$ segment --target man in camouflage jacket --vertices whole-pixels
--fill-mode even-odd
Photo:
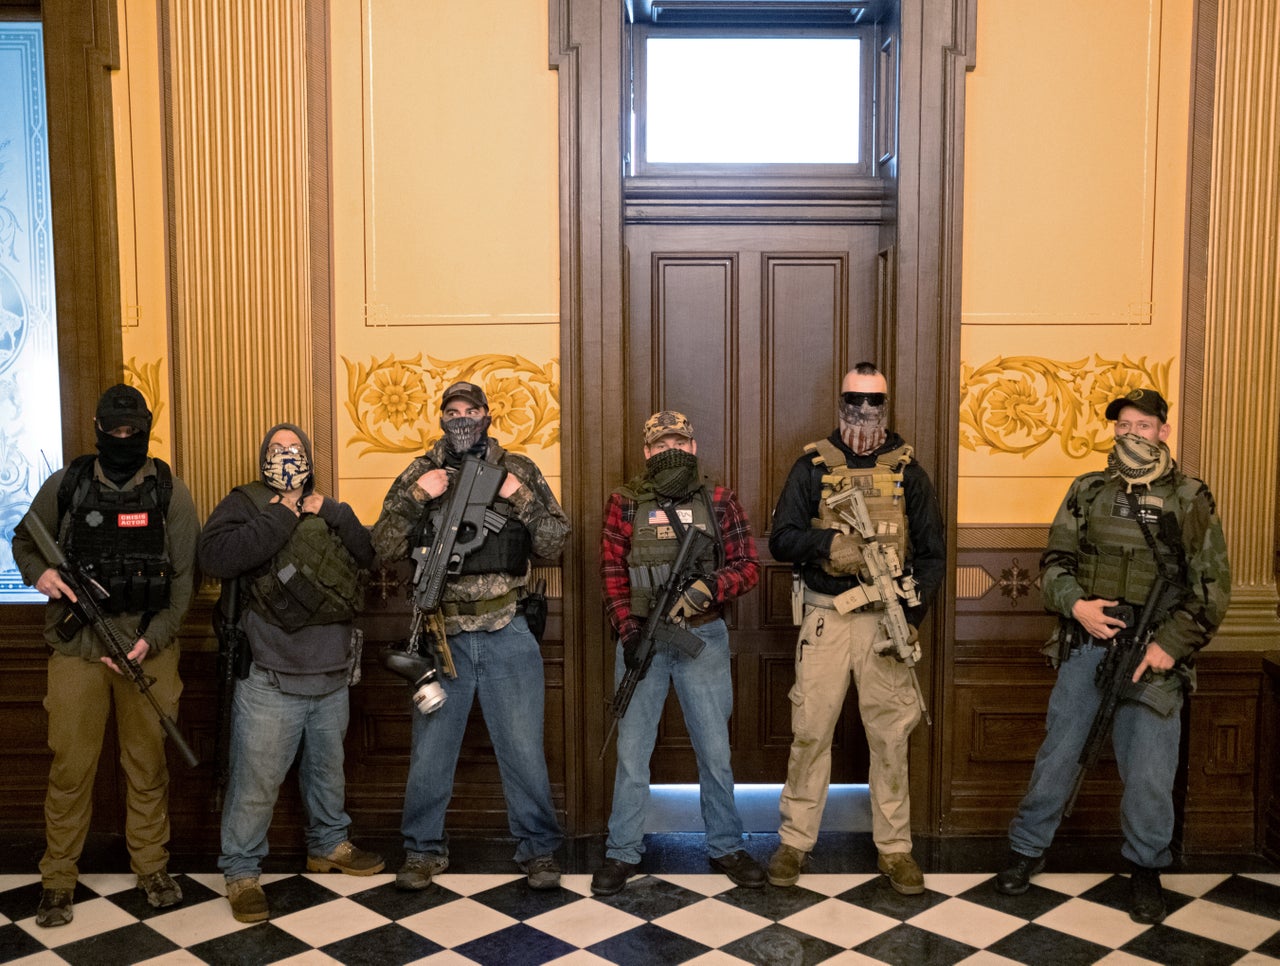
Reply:
[[[1174,580],[1182,590],[1173,606],[1157,616],[1150,639],[1115,716],[1111,735],[1124,790],[1122,802],[1123,854],[1131,863],[1130,916],[1139,923],[1158,923],[1166,913],[1158,872],[1171,862],[1170,844],[1174,826],[1173,782],[1177,765],[1183,695],[1194,686],[1194,658],[1223,620],[1230,598],[1230,569],[1224,537],[1213,497],[1204,483],[1180,472],[1165,443],[1170,433],[1165,399],[1153,389],[1137,389],[1109,403],[1105,418],[1115,421],[1116,441],[1105,471],[1085,474],[1075,479],[1053,522],[1042,564],[1044,605],[1064,618],[1045,651],[1058,666],[1058,678],[1048,704],[1047,735],[1038,753],[1029,788],[1010,827],[1011,863],[996,879],[996,890],[1013,896],[1027,891],[1032,876],[1039,872],[1071,794],[1079,758],[1102,695],[1094,678],[1110,647],[1123,638],[1127,623],[1113,609],[1126,603],[1139,613],[1158,577]]]

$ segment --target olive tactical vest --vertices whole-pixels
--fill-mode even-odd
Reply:
[[[1132,512],[1135,503],[1165,562],[1165,569],[1182,570],[1182,547],[1167,545],[1161,538],[1161,516],[1171,514],[1177,522],[1177,532],[1181,533],[1181,522],[1191,499],[1198,490],[1199,484],[1183,476],[1177,482],[1163,481],[1134,492],[1132,504],[1126,494],[1125,485],[1117,480],[1108,480],[1101,474],[1093,487],[1091,500],[1084,511],[1079,548],[1078,581],[1087,594],[1141,605],[1147,598],[1159,571],[1158,562]]]
[[[631,593],[631,613],[640,618],[647,617],[668,579],[680,545],[680,540],[664,509],[653,495],[636,501],[630,548],[627,556]],[[724,555],[722,540],[708,493],[705,485],[674,508],[682,524],[699,528],[715,537],[715,545],[696,564],[695,570],[707,575],[717,570]]]
[[[909,545],[905,507],[904,468],[912,459],[912,448],[907,445],[877,456],[875,466],[867,468],[853,468],[846,465],[844,454],[829,440],[825,439],[806,445],[805,451],[811,453],[813,465],[822,467],[822,498],[819,502],[817,527],[845,527],[844,522],[827,506],[826,497],[855,486],[862,491],[868,513],[876,530],[875,539],[882,545],[895,547],[900,560],[907,561]]]
[[[306,626],[349,621],[354,617],[363,599],[365,575],[338,535],[318,515],[308,514],[300,518],[288,542],[277,553],[265,571],[250,580],[251,606],[267,620],[290,632]],[[247,496],[261,511],[276,494],[260,481],[235,488]]]

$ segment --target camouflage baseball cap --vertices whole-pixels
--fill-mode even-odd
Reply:
[[[458,381],[448,387],[443,394],[441,404],[442,408],[448,405],[449,401],[456,397],[461,397],[474,406],[481,408],[488,409],[488,404],[486,394],[478,385],[465,381]]]
[[[1168,414],[1168,404],[1161,394],[1153,389],[1136,388],[1132,390],[1125,395],[1112,400],[1108,405],[1105,411],[1105,419],[1114,421],[1118,416],[1121,410],[1127,406],[1132,406],[1148,414],[1156,417],[1162,422],[1166,422]]]
[[[645,445],[649,445],[666,436],[672,435],[691,439],[695,436],[690,421],[684,414],[673,411],[661,411],[652,415],[646,422],[644,428],[644,439]]]

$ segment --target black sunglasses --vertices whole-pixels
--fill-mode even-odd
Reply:
[[[844,392],[840,395],[844,403],[851,406],[859,406],[866,404],[875,407],[882,406],[885,402],[887,397],[885,393],[879,392],[865,393],[867,392]]]

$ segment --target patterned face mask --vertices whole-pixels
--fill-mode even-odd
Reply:
[[[272,489],[285,492],[302,487],[310,477],[311,468],[305,451],[298,447],[293,447],[277,452],[269,452],[263,462],[261,469],[263,480]],[[295,448],[299,452],[292,452]]]
[[[1169,469],[1172,461],[1170,453],[1164,442],[1148,440],[1136,434],[1126,434],[1116,437],[1114,448],[1108,456],[1108,468],[1111,473],[1126,483],[1126,489],[1131,490],[1136,486],[1150,484],[1164,475]]]
[[[482,441],[491,422],[491,419],[487,413],[481,417],[461,416],[441,419],[440,425],[445,434],[449,450],[458,455],[466,454]]]
[[[844,442],[856,455],[869,455],[881,446],[887,437],[887,403],[883,401],[878,405],[873,405],[868,401],[864,401],[860,404],[852,404],[842,400],[839,405],[839,413],[841,437]]]
[[[660,495],[670,498],[683,498],[694,490],[699,484],[698,462],[696,455],[676,448],[671,448],[655,454],[646,460],[646,469],[656,492]]]

